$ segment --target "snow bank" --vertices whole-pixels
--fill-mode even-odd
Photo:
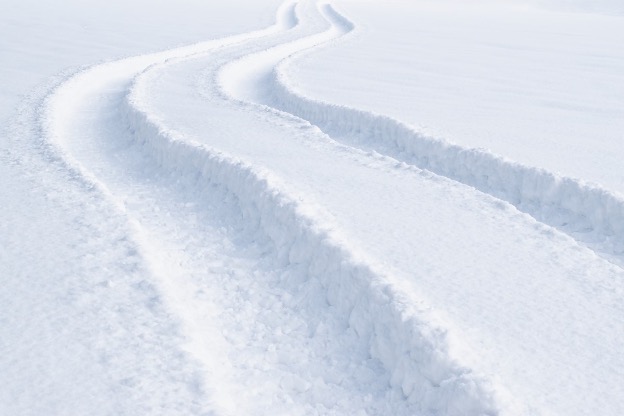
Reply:
[[[497,414],[497,393],[492,385],[466,368],[450,353],[446,332],[424,308],[416,311],[414,306],[401,301],[398,291],[389,283],[391,277],[356,256],[321,209],[302,202],[280,179],[270,172],[195,141],[165,126],[143,106],[140,93],[142,76],[137,76],[124,104],[123,113],[130,130],[145,152],[163,169],[194,178],[199,192],[210,193],[216,187],[226,192],[241,209],[243,225],[251,232],[270,241],[274,247],[280,266],[296,266],[309,279],[316,279],[323,288],[328,305],[345,324],[345,330],[354,331],[368,345],[371,356],[379,360],[387,370],[393,387],[400,390],[413,406],[427,413],[451,415],[472,415]]]
[[[304,119],[317,126],[333,138],[351,145],[378,152],[468,185],[512,204],[520,210],[549,225],[559,229],[611,255],[624,255],[624,197],[593,184],[555,174],[545,170],[516,163],[483,149],[466,148],[440,139],[425,136],[409,126],[395,119],[382,115],[308,98],[290,82],[287,75],[290,67],[295,62],[292,55],[275,67],[269,80],[271,93],[266,104]],[[329,7],[324,11],[335,27],[343,34],[352,30],[353,25]]]

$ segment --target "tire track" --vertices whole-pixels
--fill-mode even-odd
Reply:
[[[171,131],[136,101],[138,85],[149,74],[193,56],[218,55],[218,51],[257,49],[308,33],[315,25],[287,34],[297,21],[289,8],[285,15],[287,23],[275,28],[161,53],[123,60],[91,68],[67,81],[48,98],[44,120],[47,137],[60,151],[64,159],[126,216],[133,229],[128,239],[136,243],[139,254],[148,264],[169,309],[182,321],[190,352],[204,365],[205,385],[214,390],[214,411],[220,414],[259,413],[319,414],[336,413],[412,414],[419,409],[450,414],[491,412],[490,397],[478,377],[443,353],[446,349],[445,329],[437,327],[425,310],[404,322],[402,309],[393,299],[399,296],[382,278],[380,274],[349,251],[321,208],[299,203],[289,186],[272,173],[216,149],[194,143],[191,137]],[[149,67],[146,72],[131,83],[132,77]]]
[[[611,318],[597,323],[592,317],[618,316],[622,270],[597,258],[568,237],[523,215],[506,203],[458,182],[355,146],[341,145],[302,118],[253,101],[273,94],[272,68],[282,57],[330,40],[350,29],[327,5],[319,13],[302,14],[300,22],[313,28],[297,33],[303,37],[283,37],[277,46],[259,42],[152,67],[136,79],[127,100],[127,117],[143,146],[162,166],[228,190],[242,208],[242,222],[268,238],[280,262],[303,269],[306,282],[318,282],[317,297],[326,298],[329,310],[355,332],[369,354],[381,363],[394,391],[399,391],[416,411],[427,414],[522,414],[559,413],[607,412],[623,404],[617,396],[606,401],[599,386],[617,358],[620,333],[608,328],[622,325]],[[444,320],[426,305],[432,303],[452,317]],[[553,378],[573,380],[572,384],[552,386]],[[578,402],[578,390],[594,392]],[[606,359],[596,364],[593,351]],[[476,345],[488,354],[470,351]],[[414,287],[426,290],[425,297]]]
[[[354,24],[327,6],[323,11],[332,27],[324,34],[242,58],[224,67],[221,72],[221,85],[226,94],[234,98],[267,106],[293,115],[307,121],[341,143],[369,152],[374,152],[462,183],[510,204],[539,221],[564,233],[608,260],[620,266],[624,265],[624,197],[599,186],[578,179],[560,176],[542,169],[520,164],[483,149],[466,148],[434,137],[428,137],[398,120],[383,115],[309,98],[288,79],[289,67],[296,64],[297,56],[313,52],[315,48],[324,47],[355,31]]]
[[[211,53],[209,69],[200,64],[209,58],[199,56],[170,61],[150,68],[135,79],[127,98],[125,112],[127,121],[143,149],[164,169],[195,177],[200,183],[224,189],[236,199],[247,225],[258,229],[274,246],[280,263],[290,264],[305,272],[305,280],[321,291],[314,296],[325,299],[339,321],[348,322],[348,331],[355,331],[362,347],[382,365],[395,391],[400,391],[411,405],[420,412],[440,412],[444,414],[497,414],[495,394],[503,394],[501,386],[493,387],[489,381],[476,374],[448,352],[446,331],[424,306],[404,316],[403,295],[392,283],[386,272],[362,259],[348,243],[323,207],[299,202],[308,198],[270,170],[232,154],[206,144],[186,131],[173,128],[165,121],[166,115],[153,112],[149,106],[153,87],[169,83],[160,76],[170,68],[182,68],[192,74],[201,71],[198,82],[213,81],[219,74],[212,69],[256,52],[262,55],[274,46],[263,44],[251,44],[224,50],[223,55]],[[323,4],[312,14],[300,19],[304,27],[297,40],[283,39],[275,48],[300,49],[300,44],[314,45],[335,36],[335,27],[327,22],[345,21],[328,5]],[[255,71],[252,80],[245,80],[236,87],[255,94],[254,84],[270,73],[272,56],[260,65],[269,72]],[[203,89],[202,94],[219,96],[219,90]],[[180,87],[177,93],[185,96],[192,93]],[[201,62],[190,70],[185,69],[196,61]],[[230,96],[221,97],[231,102]]]

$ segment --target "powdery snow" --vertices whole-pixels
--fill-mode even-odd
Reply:
[[[565,2],[551,2],[548,10],[524,6],[518,2],[504,2],[496,6],[489,3],[472,2],[463,6],[453,2],[369,2],[345,1],[340,3],[346,15],[358,23],[357,33],[330,46],[301,57],[286,69],[293,85],[310,97],[394,117],[428,136],[447,140],[467,148],[482,148],[527,166],[545,169],[550,172],[595,183],[611,191],[624,194],[624,177],[622,135],[624,128],[624,53],[620,40],[624,35],[623,16],[561,11],[553,8]],[[602,2],[585,2],[590,9]]]
[[[186,32],[169,32],[104,50],[102,58],[141,46],[145,53],[196,35],[221,38],[96,65],[50,81],[24,101],[6,131],[2,152],[7,220],[0,223],[0,272],[7,277],[2,297],[2,372],[10,385],[0,396],[0,411],[11,414],[74,413],[105,414],[431,414],[462,415],[505,414],[622,414],[624,402],[616,386],[624,384],[622,301],[622,198],[608,183],[588,184],[535,159],[521,161],[519,139],[489,150],[475,150],[471,135],[449,137],[406,118],[422,72],[405,51],[423,41],[419,27],[399,25],[411,12],[430,20],[430,36],[446,39],[429,48],[441,56],[472,41],[470,36],[455,36],[478,21],[479,35],[508,46],[510,39],[491,36],[510,17],[508,7],[521,14],[518,25],[567,24],[579,20],[604,23],[615,17],[492,5],[474,8],[455,5],[340,3],[337,7],[313,1],[285,2],[277,12],[277,23],[262,30],[262,14],[278,7],[270,2],[249,8],[184,3],[193,11],[210,9],[217,25],[204,34],[196,14]],[[50,61],[62,67],[96,53],[71,42],[69,52],[60,52]],[[188,13],[158,4],[145,29]],[[384,44],[392,63],[358,64],[358,56],[384,55],[383,38],[403,40]],[[492,98],[479,100],[483,129],[498,116],[484,112]],[[54,35],[75,39],[73,22]],[[567,37],[552,45],[555,53],[571,45]],[[385,70],[402,71],[401,78],[382,78]],[[478,59],[495,64],[497,56],[483,52]],[[527,96],[538,90],[523,84],[516,88]],[[499,80],[491,70],[483,75],[483,83]],[[442,82],[431,85],[445,95],[450,87]],[[472,54],[456,56],[470,68]],[[457,126],[438,112],[444,128]],[[528,135],[524,144],[543,154]],[[50,74],[23,63],[41,78]],[[32,88],[25,79],[9,88]],[[561,119],[571,127],[575,121],[567,112]],[[580,132],[570,142],[587,143]],[[607,110],[618,106],[597,99]],[[588,164],[595,174],[599,158]],[[507,88],[497,98],[505,102]],[[532,115],[527,106],[519,114]]]

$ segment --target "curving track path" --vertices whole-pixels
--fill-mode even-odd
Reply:
[[[282,81],[278,64],[291,54],[328,42],[350,31],[354,26],[328,5],[305,1],[281,7],[276,25],[266,30],[90,68],[64,83],[49,97],[43,118],[48,138],[62,150],[65,160],[114,205],[130,224],[128,234],[146,268],[144,279],[155,284],[175,319],[181,321],[186,350],[201,364],[202,384],[212,389],[210,409],[218,414],[581,414],[617,414],[624,409],[624,401],[615,387],[624,383],[622,303],[624,271],[562,232],[519,211],[492,186],[476,186],[462,174],[451,174],[467,167],[477,178],[481,165],[507,179],[505,160],[488,164],[465,157],[459,166],[458,150],[443,144],[435,153],[449,166],[428,172],[430,165],[416,162],[419,146],[405,150],[395,143],[375,145],[389,130],[404,128],[394,120],[307,100]],[[616,225],[602,234],[619,233],[616,207],[608,209]],[[400,141],[423,140],[399,132]]]

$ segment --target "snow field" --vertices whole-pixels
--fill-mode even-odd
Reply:
[[[398,0],[381,5],[370,2],[345,1],[341,5],[349,17],[357,21],[360,30],[330,47],[297,59],[298,64],[289,66],[290,78],[306,96],[390,116],[407,124],[429,136],[446,139],[467,148],[484,148],[519,163],[600,185],[613,192],[623,193],[624,177],[620,162],[623,157],[621,143],[623,100],[622,80],[624,56],[618,42],[622,36],[622,16],[567,12],[527,7],[516,1],[495,3],[476,1],[469,4],[451,1],[410,3]],[[318,76],[323,76],[326,82],[315,84]],[[367,70],[373,64],[376,71]]]
[[[266,77],[269,84],[264,90],[269,92],[263,96],[247,98],[295,115],[309,121],[332,137],[349,145],[376,152],[463,183],[511,204],[542,222],[569,234],[618,264],[622,264],[621,258],[624,253],[624,196],[597,185],[552,173],[547,170],[520,164],[484,149],[472,149],[426,135],[396,119],[383,115],[309,98],[289,79],[288,74],[298,62],[299,55],[284,54],[274,51],[275,63],[282,61],[273,67],[271,75]],[[336,29],[332,39],[353,30],[352,23],[338,19],[334,24]],[[232,91],[244,82],[244,72],[240,76],[229,79],[223,87]],[[237,63],[242,68],[249,68],[249,62]],[[310,54],[314,49],[304,49],[302,53]]]
[[[0,245],[50,264],[49,275],[38,271],[39,262],[30,263],[31,270],[9,270],[8,289],[2,321],[29,323],[7,326],[0,369],[16,380],[0,399],[9,414],[73,413],[106,414],[353,414],[430,415],[537,414],[621,414],[624,406],[619,390],[623,379],[622,270],[618,265],[622,231],[620,196],[591,185],[514,163],[490,153],[458,146],[425,136],[394,118],[310,98],[290,80],[302,51],[341,41],[337,38],[360,29],[322,1],[284,2],[274,27],[87,68],[27,105],[15,133],[32,135],[40,148],[18,158],[9,150],[3,160],[40,169],[45,186],[33,179],[42,209],[54,213],[47,222],[36,218],[29,228],[0,225]],[[18,237],[21,229],[34,236],[38,227],[46,231],[34,245]],[[19,212],[19,199],[7,207]],[[591,252],[569,236],[597,250]],[[24,383],[14,376],[22,370]]]
[[[412,414],[399,392],[409,395],[417,408],[447,409],[450,415],[483,408],[478,387],[469,371],[450,361],[439,348],[444,348],[443,333],[424,322],[405,321],[389,299],[396,295],[368,267],[352,259],[342,244],[336,244],[333,231],[319,228],[316,209],[298,206],[297,199],[284,195],[284,187],[272,185],[276,179],[219,152],[188,143],[188,137],[176,138],[166,134],[123,98],[128,78],[152,62],[207,49],[206,44],[156,55],[139,57],[94,67],[71,79],[52,95],[47,104],[46,128],[49,138],[63,149],[64,157],[104,194],[108,196],[135,226],[132,238],[140,243],[142,256],[150,261],[151,271],[165,297],[165,303],[182,321],[183,332],[189,339],[187,347],[211,374],[201,384],[217,391],[210,397],[214,411],[227,413],[245,411],[246,407],[235,398],[250,393],[254,408],[246,410],[271,413],[285,406],[289,414],[324,413],[328,410],[349,414],[359,407],[368,411]],[[207,290],[195,284],[210,284],[210,276],[197,277],[195,282],[181,283],[189,289],[180,289],[178,280],[188,275],[190,266],[176,267],[175,263],[193,263],[185,232],[196,231],[193,226],[176,224],[169,237],[160,229],[164,223],[153,219],[154,197],[141,201],[134,193],[141,189],[136,182],[149,182],[145,177],[157,177],[167,172],[176,183],[189,178],[196,187],[182,198],[208,191],[217,200],[233,200],[249,230],[244,239],[253,241],[256,227],[270,240],[278,262],[270,267],[282,271],[280,279],[306,285],[307,293],[283,292],[283,301],[261,293],[268,289],[260,287],[256,296],[253,281],[245,280],[247,273],[262,279],[262,273],[251,272],[257,267],[234,264],[218,282],[232,290],[220,292],[226,300],[240,291],[243,298],[223,301],[214,296],[197,295]],[[149,154],[151,159],[136,168],[135,183],[129,186],[117,164],[121,158],[135,164]],[[202,301],[220,304],[229,325],[218,325]],[[133,153],[119,138],[132,139],[116,118],[122,120],[139,142],[134,150],[142,150],[134,159],[124,153]],[[220,244],[209,238],[198,242],[198,257],[216,264],[224,260],[220,257],[206,259],[205,248]],[[411,349],[435,351],[418,366],[406,357]],[[247,392],[232,387],[260,376],[266,385]],[[322,372],[306,367],[306,350],[316,362],[330,360],[331,366]],[[267,354],[282,364],[288,363],[286,370],[267,370]],[[213,333],[214,341],[204,341],[206,330],[224,333],[224,339]],[[177,244],[186,244],[182,254],[171,255]],[[302,304],[309,306],[302,311],[307,320],[296,323]],[[252,320],[263,317],[257,326],[250,326],[242,317]],[[298,327],[303,328],[304,339],[297,345]],[[276,371],[279,384],[264,377]],[[265,331],[275,331],[273,343],[267,346],[264,342],[273,338]],[[399,390],[389,390],[386,385],[390,380]],[[254,337],[260,337],[263,344],[254,347]],[[323,349],[330,349],[336,356],[326,356]],[[209,227],[207,234],[223,234]],[[370,323],[374,315],[381,317],[374,325]],[[144,185],[148,192],[154,192],[153,185]],[[311,343],[319,347],[311,350],[304,344]],[[431,328],[423,335],[418,327]],[[353,358],[347,357],[353,351],[361,351]],[[228,346],[241,355],[226,352]],[[234,276],[239,280],[234,283],[226,281]],[[212,388],[221,382],[226,385],[222,388]],[[280,285],[271,290],[281,294]],[[108,157],[108,162],[100,160],[102,154]],[[349,323],[363,333],[354,332]],[[200,316],[208,323],[198,323]],[[305,366],[298,368],[300,358]],[[202,268],[201,263],[190,270]],[[214,364],[222,359],[226,364]]]
[[[58,137],[46,137],[46,103],[77,71],[77,66],[148,50],[163,49],[173,45],[245,30],[264,24],[263,16],[274,13],[273,4],[246,5],[250,13],[226,25],[217,22],[233,12],[234,5],[210,8],[210,14],[194,13],[200,18],[185,17],[185,28],[153,28],[154,20],[171,23],[176,12],[162,13],[171,4],[151,4],[149,17],[140,1],[108,2],[100,8],[90,4],[15,2],[5,1],[0,19],[2,71],[0,109],[2,124],[0,135],[0,176],[2,180],[0,234],[0,277],[3,289],[0,295],[0,372],[5,383],[0,395],[0,414],[13,415],[70,414],[110,415],[133,414],[205,414],[207,393],[196,361],[179,347],[184,338],[178,321],[162,303],[162,291],[156,286],[142,246],[137,243],[137,235],[115,198],[89,176],[57,146]],[[129,25],[138,8],[141,18]],[[188,10],[187,5],[177,4],[177,12]],[[66,116],[85,115],[81,110]]]
[[[508,204],[460,184],[381,155],[340,144],[304,120],[253,101],[270,90],[267,80],[276,61],[270,44],[257,44],[153,67],[136,82],[131,98],[169,135],[174,130],[176,139],[232,155],[234,160],[278,175],[274,185],[305,205],[322,206],[334,220],[348,246],[369,264],[383,264],[383,278],[410,300],[405,303],[437,305],[434,315],[444,315],[441,325],[451,362],[462,362],[479,381],[481,371],[498,384],[481,383],[501,413],[521,414],[540,413],[582,414],[589,409],[609,413],[622,404],[610,391],[605,401],[602,388],[596,388],[612,377],[618,378],[616,348],[621,331],[606,328],[618,328],[618,278],[623,270],[602,260],[566,236],[522,214]],[[286,54],[329,38],[331,31],[291,43],[291,39],[275,48]],[[418,403],[421,412],[453,412],[454,407],[437,401]],[[569,385],[553,385],[553,379],[570,379]],[[588,392],[582,402],[574,392],[580,390]],[[317,25],[317,30],[327,30],[327,25]],[[583,379],[574,377],[580,370],[584,375]],[[501,385],[513,393],[506,395]],[[211,119],[201,116],[210,112]]]
[[[426,307],[415,310],[396,299],[402,297],[388,283],[388,279],[380,268],[376,270],[363,259],[355,258],[346,238],[340,235],[328,214],[321,208],[297,202],[306,198],[270,172],[249,164],[238,158],[200,143],[188,135],[170,129],[144,106],[145,96],[152,83],[159,82],[158,70],[181,63],[176,61],[151,68],[136,79],[127,100],[125,114],[132,131],[141,142],[143,147],[161,167],[195,177],[207,186],[215,184],[231,193],[239,204],[245,223],[267,236],[275,247],[278,263],[283,266],[296,267],[303,275],[297,279],[312,279],[312,286],[319,286],[323,292],[314,294],[326,299],[332,311],[355,332],[373,358],[379,360],[391,377],[390,384],[401,390],[411,404],[422,410],[447,414],[480,414],[494,412],[493,393],[487,382],[478,378],[448,355],[444,331],[431,324],[435,321],[428,313]],[[333,13],[331,8],[324,7],[325,13]]]
[[[24,221],[18,228],[9,221],[3,221],[0,234],[0,259],[3,290],[0,295],[2,331],[0,339],[0,370],[6,382],[0,392],[0,413],[26,415],[57,414],[83,414],[102,415],[139,413],[177,415],[200,411],[202,394],[194,364],[178,347],[181,337],[177,322],[173,321],[161,302],[160,293],[147,278],[147,268],[135,241],[129,238],[130,231],[126,220],[94,186],[76,171],[69,168],[54,148],[41,139],[38,123],[42,111],[41,98],[49,91],[42,91],[24,103],[9,131],[16,144],[2,161],[3,178],[8,181],[3,195],[20,194],[21,199],[6,198],[2,205],[4,212],[20,212]],[[41,153],[30,153],[25,150],[31,135]],[[31,168],[26,176],[18,176],[18,169]],[[25,259],[19,262],[12,256],[16,251]]]
[[[287,188],[277,178],[213,149],[188,143],[189,136],[181,137],[150,121],[146,115],[133,109],[129,119],[137,137],[143,139],[143,146],[159,164],[168,169],[184,172],[201,180],[205,186],[215,184],[228,190],[237,201],[244,221],[252,227],[256,226],[274,245],[279,264],[299,269],[302,276],[297,279],[313,279],[323,292],[312,294],[326,300],[326,304],[347,328],[354,330],[374,359],[378,359],[392,376],[391,384],[401,389],[411,402],[419,407],[448,414],[481,414],[492,411],[490,392],[484,391],[467,369],[462,367],[447,356],[444,330],[435,328],[425,310],[404,315],[401,304],[395,300],[397,295],[380,271],[376,271],[362,261],[352,258],[352,251],[340,236],[329,225],[325,215],[319,215],[314,207],[301,207],[296,196],[289,195]]]

